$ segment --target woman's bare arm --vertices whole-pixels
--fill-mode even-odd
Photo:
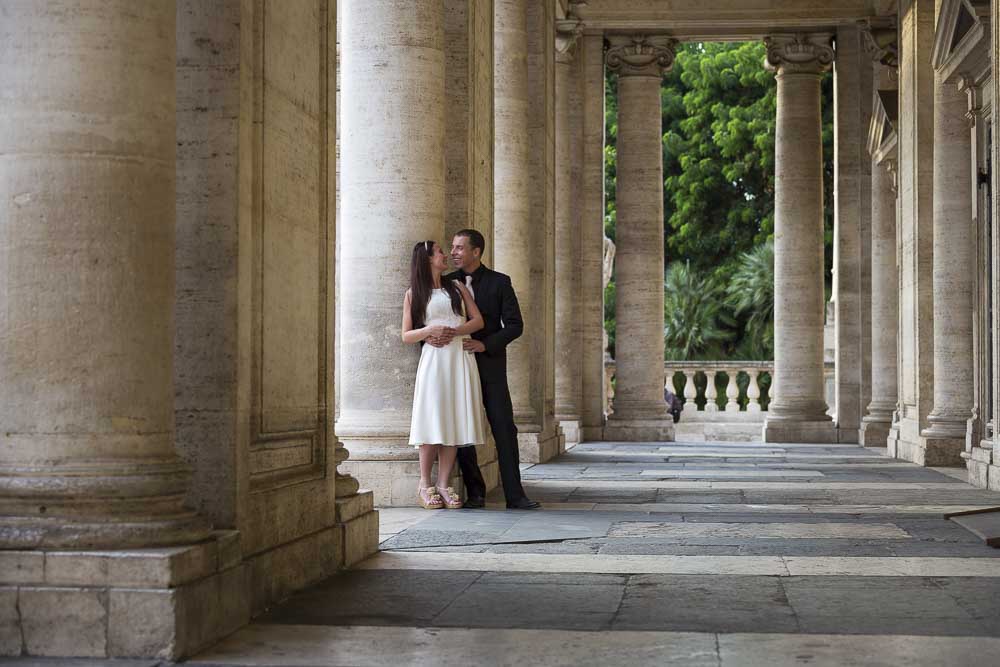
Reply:
[[[482,315],[477,306],[473,297],[466,287],[460,283],[455,282],[460,291],[466,308],[466,312],[469,318],[466,322],[455,329],[456,335],[464,335],[473,333],[480,330],[484,327],[484,321]]]
[[[418,343],[430,337],[442,336],[451,328],[440,325],[434,326],[427,326],[414,329],[411,314],[411,291],[408,289],[404,297],[401,337],[404,343]]]

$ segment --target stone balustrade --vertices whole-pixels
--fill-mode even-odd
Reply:
[[[664,363],[664,385],[684,401],[684,415],[690,415],[695,412],[712,413],[734,413],[743,412],[753,414],[765,412],[769,395],[764,397],[763,406],[761,381],[764,374],[770,379],[773,368],[773,361],[670,361]],[[614,361],[607,361],[605,365],[607,395],[605,407],[607,412],[613,411],[614,386],[612,381],[615,375],[616,365]],[[719,377],[724,380],[724,388],[720,387]],[[741,373],[747,379],[743,382],[739,381]]]

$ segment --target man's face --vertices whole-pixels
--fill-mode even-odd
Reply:
[[[452,243],[451,254],[452,261],[456,269],[463,270],[474,265],[479,258],[480,253],[479,249],[474,249],[469,243],[468,237],[462,236],[455,236]]]

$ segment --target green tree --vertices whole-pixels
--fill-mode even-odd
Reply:
[[[712,271],[721,279],[730,273],[740,254],[767,240],[773,230],[774,144],[776,88],[774,75],[763,67],[765,49],[761,42],[686,44],[678,50],[676,61],[661,90],[664,134],[664,148],[666,252],[669,260],[689,261],[697,271]]]
[[[699,276],[688,263],[675,262],[669,266],[665,274],[664,329],[664,354],[666,359],[681,360],[716,358],[722,357],[723,344],[733,335],[724,325],[730,323],[725,312],[724,291],[711,276]]]
[[[739,345],[734,351],[733,356],[742,359],[769,359],[773,357],[774,263],[773,241],[768,241],[742,254],[735,270],[725,288],[727,305],[737,318],[742,319],[741,326],[745,333]]]

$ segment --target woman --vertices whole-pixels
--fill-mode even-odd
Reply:
[[[467,288],[456,281],[442,280],[441,276],[447,269],[447,257],[435,241],[422,241],[414,246],[411,262],[411,286],[404,296],[402,338],[405,343],[418,343],[430,339],[453,338],[443,346],[423,344],[416,376],[409,443],[419,447],[420,473],[418,496],[420,504],[427,509],[462,508],[462,500],[448,483],[459,447],[485,443],[486,429],[478,370],[474,357],[463,350],[462,339],[485,326],[483,318]],[[437,485],[431,485],[431,472],[436,459],[438,463]]]

